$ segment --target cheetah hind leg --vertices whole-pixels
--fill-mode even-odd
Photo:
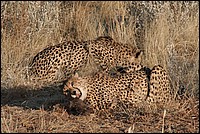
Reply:
[[[171,97],[170,88],[170,84],[169,77],[166,71],[162,66],[158,65],[157,65],[153,67],[150,73],[150,78],[149,76],[150,84],[150,89],[149,94],[148,101],[153,102],[168,102]]]

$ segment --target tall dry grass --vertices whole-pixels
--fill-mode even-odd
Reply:
[[[168,71],[170,75],[172,84],[172,89],[175,94],[182,92],[186,92],[187,95],[192,96],[198,96],[199,90],[199,30],[199,9],[196,3],[187,3],[175,2],[173,3],[165,3],[164,10],[155,20],[149,25],[151,26],[146,28],[144,48],[145,54],[145,64],[151,67],[156,64],[160,64],[164,66]]]
[[[47,46],[53,45],[66,40],[72,40],[76,39],[81,40],[86,40],[93,39],[102,35],[109,35],[118,41],[128,43],[135,45],[144,50],[144,57],[143,64],[152,67],[156,64],[160,64],[168,70],[172,81],[173,90],[176,92],[181,88],[193,94],[198,94],[199,88],[198,89],[199,81],[198,73],[199,67],[199,42],[198,38],[199,20],[199,11],[198,2],[2,2],[1,5],[1,39],[2,43],[1,48],[1,83],[6,87],[12,87],[23,84],[26,82],[23,74],[25,74],[29,63],[34,55]]]

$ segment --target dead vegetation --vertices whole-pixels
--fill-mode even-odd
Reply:
[[[199,127],[199,101],[195,99],[189,98],[185,98],[178,101],[174,101],[165,107],[157,105],[158,106],[150,106],[143,104],[135,107],[131,106],[127,107],[123,104],[119,104],[117,108],[112,112],[112,117],[107,116],[107,114],[98,112],[94,114],[87,110],[82,113],[76,114],[68,109],[70,104],[65,97],[55,88],[46,90],[32,92],[22,91],[24,89],[19,89],[13,93],[9,93],[1,94],[3,96],[2,100],[1,113],[1,124],[2,132],[32,132],[30,133],[39,132],[56,132],[56,133],[60,132],[93,133],[109,133],[146,132],[155,132],[159,133],[163,132],[172,133],[198,133]]]
[[[7,2],[1,2],[1,132],[86,132],[148,132],[167,132],[171,133],[176,132],[193,132],[191,133],[199,132],[199,31],[199,7],[198,2],[118,2],[25,2]],[[144,50],[143,64],[151,68],[156,64],[162,65],[169,73],[172,85],[172,90],[176,98],[173,102],[166,107],[160,106],[151,107],[144,105],[126,108],[122,105],[112,113],[115,118],[111,118],[88,112],[79,115],[75,115],[62,106],[70,105],[63,93],[60,87],[51,87],[35,90],[27,83],[25,76],[28,65],[34,55],[47,46],[56,44],[66,40],[87,40],[96,38],[103,35],[110,35],[117,41],[128,43],[135,45]]]

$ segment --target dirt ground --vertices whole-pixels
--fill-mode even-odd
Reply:
[[[110,111],[113,116],[111,117],[104,113],[99,112],[97,113],[93,113],[90,111],[85,109],[81,111],[79,108],[72,107],[73,101],[63,95],[59,87],[55,87],[38,90],[29,90],[25,87],[20,87],[13,89],[6,89],[2,87],[1,92],[1,132],[54,132],[93,133],[117,133],[140,132],[151,132],[184,133],[195,133],[199,132],[199,100],[194,99],[190,98],[184,97],[179,101],[174,102],[168,106],[164,108],[163,106],[149,107],[145,105],[136,107],[131,106],[127,107],[122,104],[119,104],[117,109],[113,111]]]

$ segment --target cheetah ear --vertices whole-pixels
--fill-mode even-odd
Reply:
[[[143,51],[142,50],[139,50],[137,53],[136,51],[135,58],[141,58],[143,54]]]

